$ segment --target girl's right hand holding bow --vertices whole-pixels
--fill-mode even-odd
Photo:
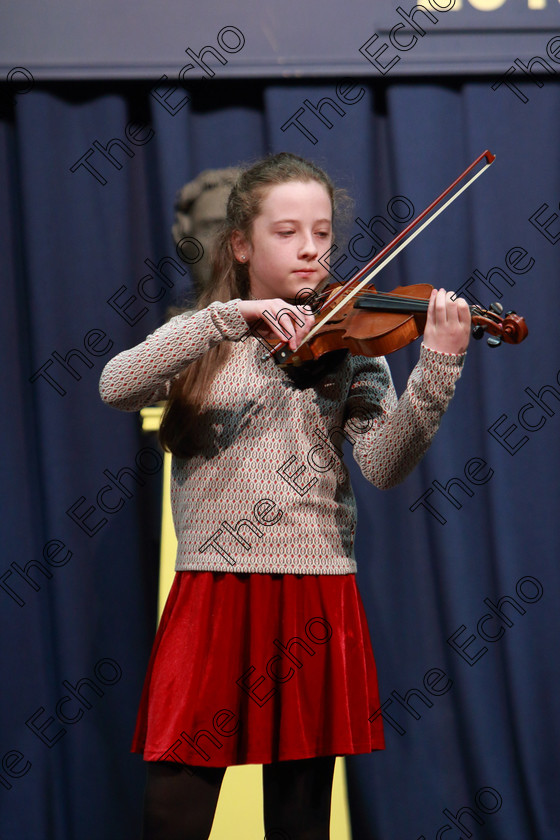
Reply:
[[[295,351],[315,324],[315,317],[311,314],[306,314],[304,303],[297,306],[291,304],[280,298],[264,300],[241,300],[238,306],[249,327],[258,325],[259,332],[263,337],[289,343],[290,350]],[[287,334],[289,332],[289,342]]]

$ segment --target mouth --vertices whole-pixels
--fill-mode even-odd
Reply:
[[[313,273],[317,270],[316,269],[310,268],[304,268],[306,269],[301,269],[295,270],[295,273],[301,275],[308,275]]]

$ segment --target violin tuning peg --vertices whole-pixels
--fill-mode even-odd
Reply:
[[[490,336],[487,340],[487,342],[488,346],[492,347],[496,347],[500,345],[502,343],[502,339],[499,337],[494,336]]]
[[[514,310],[509,310],[505,313],[506,315],[507,316],[512,314],[516,314],[516,311]]]
[[[482,339],[482,338],[484,334],[484,329],[481,325],[477,325],[473,327],[472,331],[472,335],[474,339],[478,340]]]
[[[501,315],[503,311],[503,307],[500,303],[496,302],[494,302],[490,304],[489,309],[491,311],[498,315]]]

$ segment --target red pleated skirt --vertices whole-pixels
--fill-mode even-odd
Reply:
[[[143,754],[144,761],[167,760],[197,766],[223,767],[242,764],[260,764],[319,756],[359,754],[385,748],[381,715],[369,721],[380,705],[375,663],[364,609],[354,575],[251,574],[178,571],[174,579],[155,638],[142,693],[131,751]]]

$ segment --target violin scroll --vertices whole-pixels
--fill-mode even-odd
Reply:
[[[523,341],[528,335],[528,329],[524,318],[512,310],[507,311],[504,318],[500,317],[504,307],[495,301],[486,310],[476,305],[470,307],[473,327],[472,334],[475,339],[480,340],[486,331],[491,334],[486,343],[491,347],[497,347],[503,342],[517,344]]]

